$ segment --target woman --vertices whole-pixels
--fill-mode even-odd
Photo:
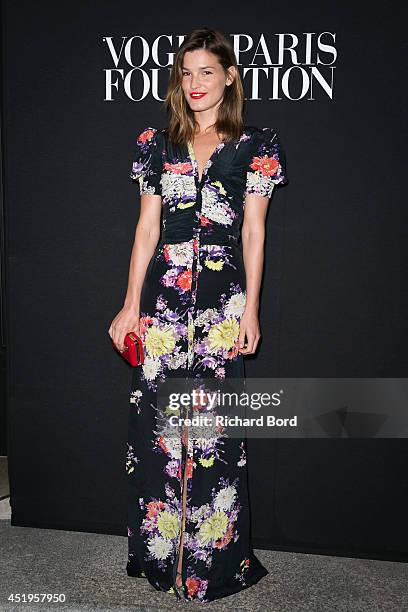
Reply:
[[[142,337],[146,362],[133,370],[130,398],[129,432],[126,464],[129,482],[128,531],[129,554],[127,572],[129,576],[144,577],[157,589],[171,593],[182,599],[209,602],[252,586],[268,573],[253,553],[251,541],[245,438],[230,437],[220,428],[198,433],[183,422],[177,429],[163,424],[168,413],[158,405],[159,386],[171,380],[173,390],[178,380],[199,383],[211,379],[218,383],[245,377],[243,356],[255,353],[260,336],[258,313],[266,210],[274,186],[286,182],[284,155],[275,129],[243,126],[244,95],[233,48],[221,32],[204,28],[191,33],[176,54],[165,102],[170,117],[167,129],[147,127],[138,135],[131,177],[140,183],[141,209],[131,258],[128,287],[124,305],[108,331],[117,349],[123,351],[125,334],[132,329]],[[202,403],[193,409],[201,413],[209,407]],[[242,222],[242,249],[238,241]],[[159,242],[161,213],[163,234]],[[177,414],[193,415],[180,409]]]

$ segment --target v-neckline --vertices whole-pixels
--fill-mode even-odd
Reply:
[[[192,142],[190,141],[187,142],[187,146],[191,162],[192,162],[194,173],[198,180],[199,184],[201,184],[203,179],[205,176],[209,166],[213,158],[221,147],[221,146],[225,144],[225,141],[221,140],[216,146],[208,159],[205,164],[202,171],[201,178],[199,175],[199,171],[198,162],[194,150]]]

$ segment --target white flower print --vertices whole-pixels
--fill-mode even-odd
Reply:
[[[181,242],[183,243],[170,244],[166,245],[166,249],[170,259],[171,265],[176,266],[192,266],[193,253],[190,242]]]
[[[179,174],[167,172],[162,175],[161,183],[162,185],[163,196],[170,199],[177,200],[189,201],[194,202],[196,197],[196,191],[194,179],[193,175]]]
[[[150,552],[154,558],[159,559],[165,559],[171,554],[172,550],[172,543],[170,540],[166,540],[158,535],[154,535],[148,542],[147,546]]]
[[[197,522],[203,518],[206,514],[210,512],[210,506],[208,503],[203,505],[197,509],[191,512],[190,519],[193,522]]]
[[[157,376],[160,369],[160,360],[146,355],[144,362],[142,366],[144,375],[147,380],[154,380]]]
[[[232,225],[235,216],[233,211],[227,203],[220,200],[219,193],[206,187],[203,187],[202,192],[202,204],[201,211],[205,218],[225,226]]]
[[[172,355],[169,359],[167,364],[169,369],[176,370],[180,368],[185,366],[187,360],[188,354],[189,353],[185,352],[180,351],[180,352]]]
[[[247,183],[246,194],[250,194],[252,193],[258,195],[269,197],[272,193],[274,186],[275,186],[270,176],[263,176],[260,171],[255,172],[247,172]]]
[[[210,323],[213,318],[213,317],[217,315],[217,310],[213,308],[208,308],[202,313],[196,317],[195,324],[197,326],[204,326]]]
[[[217,494],[214,501],[214,508],[220,510],[229,510],[234,502],[237,494],[237,492],[234,486],[229,486],[220,490]]]
[[[173,434],[174,435],[169,435],[167,438],[164,434],[163,439],[166,449],[167,455],[172,459],[181,459],[181,442],[180,438]]]
[[[230,317],[241,317],[244,311],[246,303],[246,292],[241,292],[232,295],[226,304],[224,312],[225,316]]]

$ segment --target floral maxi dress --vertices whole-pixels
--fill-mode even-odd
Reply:
[[[239,139],[218,144],[200,176],[192,144],[174,145],[168,138],[166,129],[147,127],[138,135],[131,177],[138,182],[141,194],[157,194],[162,196],[162,235],[148,266],[141,294],[140,309],[140,332],[145,354],[144,364],[132,369],[126,463],[128,483],[128,560],[126,569],[129,576],[145,577],[154,588],[188,601],[209,602],[250,587],[268,573],[254,554],[251,541],[245,438],[227,437],[218,431],[213,435],[184,438],[159,426],[164,417],[157,401],[159,385],[177,378],[187,380],[213,379],[220,382],[245,376],[243,356],[238,352],[239,323],[245,307],[245,272],[239,238],[247,193],[270,197],[274,186],[287,182],[284,152],[275,128],[246,127]],[[182,589],[176,589],[175,579],[183,531]],[[183,515],[182,498],[185,469],[187,481],[185,510]]]

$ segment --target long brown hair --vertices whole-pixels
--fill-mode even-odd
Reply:
[[[214,127],[217,133],[223,135],[226,141],[239,138],[242,134],[244,129],[243,113],[244,103],[244,90],[239,72],[233,47],[231,43],[221,31],[204,27],[193,30],[186,38],[175,55],[175,59],[170,73],[169,84],[164,102],[168,115],[168,125],[167,132],[170,140],[175,144],[183,143],[193,140],[197,123],[193,113],[186,100],[181,85],[183,73],[182,69],[185,52],[203,48],[215,55],[227,75],[227,71],[230,66],[236,66],[236,75],[232,83],[224,88],[224,95],[218,110],[218,115]]]

